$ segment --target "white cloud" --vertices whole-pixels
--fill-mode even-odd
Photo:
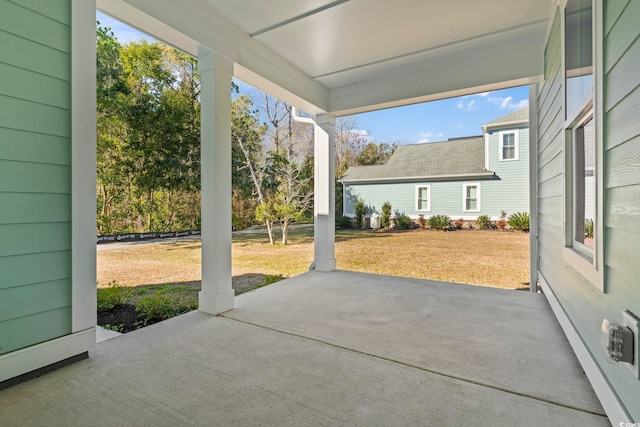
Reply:
[[[368,130],[360,129],[353,129],[349,131],[356,135],[363,137],[368,137],[370,134]]]
[[[521,109],[529,106],[529,101],[528,99],[524,99],[519,102],[513,105],[515,106],[512,108],[516,110]]]
[[[513,98],[510,96],[504,98],[502,97],[498,97],[488,98],[488,102],[498,105],[500,109],[504,109],[517,110],[528,106],[528,100],[526,99],[517,102],[513,102]]]
[[[443,132],[424,132],[419,134],[420,138],[417,143],[421,144],[422,143],[427,143],[441,140],[445,137]]]
[[[459,109],[463,109],[467,111],[470,111],[475,110],[479,108],[476,103],[476,101],[472,99],[465,103],[464,101],[460,100],[456,106]]]

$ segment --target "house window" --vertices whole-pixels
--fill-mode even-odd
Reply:
[[[593,98],[594,77],[593,70],[593,15],[592,0],[568,0],[565,11],[565,116],[567,120],[572,121],[580,112],[585,110],[585,106],[590,103]]]
[[[430,211],[430,185],[421,185],[416,187],[416,211]]]
[[[596,111],[594,63],[597,57],[594,53],[594,17],[592,0],[567,0],[564,17],[564,63],[565,157],[565,248],[563,252],[563,259],[598,289],[604,291],[604,276],[602,270],[597,268],[603,261],[601,236],[597,232],[599,226],[602,230],[601,217],[597,214],[602,208],[597,197],[602,185],[598,178],[598,164],[602,163],[600,152],[602,146],[596,125],[600,125]]]
[[[576,125],[572,132],[572,171],[573,181],[572,185],[573,195],[573,242],[572,246],[588,257],[593,260],[594,241],[595,203],[596,188],[595,183],[595,126],[593,114],[591,113]]]
[[[463,184],[463,211],[468,212],[480,212],[480,184],[473,183],[475,184]]]
[[[499,132],[499,139],[500,143],[499,150],[499,160],[502,161],[514,160],[518,160],[519,155],[518,150],[518,137],[516,132],[512,131],[506,132]]]

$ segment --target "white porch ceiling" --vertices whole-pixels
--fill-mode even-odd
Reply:
[[[305,0],[153,0],[98,0],[98,8],[119,19],[194,54],[203,45],[234,62],[236,76],[311,113],[332,112],[341,115],[535,82],[539,81],[543,72],[543,43],[552,3],[544,0]]]

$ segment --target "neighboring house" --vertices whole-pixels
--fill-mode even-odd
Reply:
[[[393,210],[403,212],[415,220],[422,214],[425,218],[438,214],[448,215],[453,219],[475,220],[479,215],[488,215],[494,220],[498,219],[502,210],[508,213],[529,212],[529,109],[525,108],[483,125],[483,136],[448,139],[449,141],[400,146],[385,165],[350,167],[340,181],[344,186],[344,215],[354,216],[354,205],[359,198],[373,211],[380,213],[383,202],[391,203]]]

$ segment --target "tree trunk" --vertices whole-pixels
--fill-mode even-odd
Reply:
[[[288,243],[288,228],[289,222],[288,220],[284,220],[282,223],[282,244],[285,245]]]
[[[274,238],[273,224],[272,220],[268,219],[265,220],[269,237],[270,244],[275,245]]]

